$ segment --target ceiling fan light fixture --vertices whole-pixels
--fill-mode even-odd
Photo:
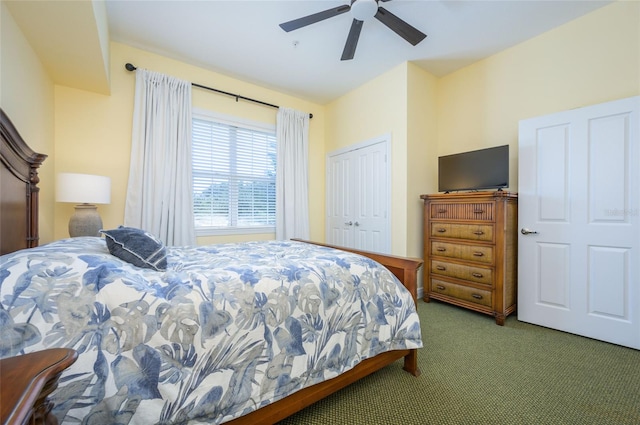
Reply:
[[[373,18],[376,14],[378,10],[378,2],[375,0],[353,0],[351,7],[351,13],[354,19],[358,20],[363,21]]]

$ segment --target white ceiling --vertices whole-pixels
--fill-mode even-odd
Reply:
[[[288,33],[279,28],[280,23],[345,4],[348,0],[229,1],[215,0],[105,0],[109,39],[323,104],[333,100],[405,61],[411,61],[436,76],[442,76],[579,17],[611,2],[590,0],[508,0],[497,1],[475,0],[458,1],[444,0],[396,0],[380,2],[381,6],[428,35],[415,48],[374,18],[364,23],[354,60],[339,61],[352,20],[349,12]],[[52,17],[58,9],[79,2],[47,1],[3,1],[7,4],[30,41],[43,57],[47,51],[52,59],[43,61],[53,74],[78,53],[77,42],[74,50],[62,47],[71,39],[82,40],[88,32],[78,32],[79,26],[61,18],[54,24]],[[55,43],[56,33],[67,34],[67,39]],[[100,38],[99,28],[89,36],[93,41]],[[97,0],[93,0],[96,15],[101,9]],[[75,16],[91,16],[84,12]],[[146,67],[142,62],[135,66]]]
[[[526,40],[603,6],[608,2],[586,1],[525,1],[515,0],[505,1],[395,0],[379,4],[428,35],[415,48],[374,18],[364,23],[354,60],[339,61],[352,20],[349,12],[286,34],[280,27],[280,23],[338,6],[350,1],[314,0],[276,1],[132,1],[107,0],[107,12],[111,40],[117,41],[273,88],[321,103],[328,102],[405,61],[412,61],[436,76],[441,76]]]

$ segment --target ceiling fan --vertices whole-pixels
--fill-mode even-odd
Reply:
[[[350,3],[286,22],[279,25],[284,31],[289,32],[350,11],[353,17],[351,26],[342,55],[341,60],[349,60],[353,59],[364,21],[373,17],[377,19],[408,42],[415,46],[424,39],[426,35],[395,15],[379,5],[380,1],[385,2],[391,0],[350,0]]]

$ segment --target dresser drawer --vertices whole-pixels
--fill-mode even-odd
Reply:
[[[457,264],[436,260],[431,260],[431,273],[434,274],[451,277],[488,285],[493,285],[492,276],[492,270],[488,268],[478,267],[470,265]]]
[[[493,225],[489,224],[482,224],[478,225],[470,224],[461,224],[451,223],[433,222],[431,225],[431,237],[442,237],[458,239],[464,239],[491,242],[493,241]]]
[[[489,290],[484,290],[448,282],[447,282],[432,278],[431,281],[431,291],[437,293],[488,307],[492,307],[492,292]]]
[[[493,246],[469,245],[435,241],[431,241],[431,254],[435,256],[440,256],[478,262],[488,264],[493,264]]]
[[[494,221],[494,203],[489,202],[487,203],[480,202],[468,203],[456,203],[432,202],[430,205],[430,217],[433,219],[469,220],[490,221]]]

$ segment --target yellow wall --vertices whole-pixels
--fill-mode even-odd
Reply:
[[[406,171],[407,155],[407,70],[408,64],[404,63],[361,86],[327,105],[326,112],[327,127],[325,144],[327,153],[390,133],[391,137],[391,196],[392,200],[391,221],[391,252],[398,255],[405,255],[406,248],[407,175]]]
[[[125,63],[130,62],[138,67],[145,68],[208,86],[275,104],[313,113],[310,125],[309,149],[310,159],[310,219],[311,239],[324,241],[324,197],[312,195],[324,192],[324,107],[271,90],[154,54],[117,43],[111,43],[111,95],[107,96],[56,85],[55,94],[55,144],[56,172],[73,172],[106,175],[112,178],[112,203],[98,206],[105,228],[111,228],[123,224],[125,196],[128,179],[135,80],[135,75],[124,68]],[[193,88],[193,106],[247,119],[274,124],[277,110],[225,96],[201,89]],[[67,237],[67,225],[69,216],[73,213],[73,205],[60,204],[56,206],[55,238]],[[197,239],[199,244],[256,239],[274,238],[273,234],[236,237],[205,237]]]
[[[28,145],[36,152],[49,155],[39,170],[40,179],[39,230],[41,244],[54,240],[54,216],[53,212],[54,196],[54,162],[52,158],[54,143],[54,85],[40,61],[23,35],[5,4],[0,2],[0,41],[0,105]]]
[[[408,70],[408,99],[407,122],[408,145],[407,166],[407,248],[406,255],[414,257],[422,257],[423,249],[423,202],[420,198],[420,194],[431,193],[433,188],[437,186],[437,89],[438,79],[415,65],[409,63]]]
[[[440,79],[438,83],[438,155],[503,144],[510,144],[510,190],[517,191],[517,176],[518,122],[522,119],[640,94],[640,2],[621,1],[597,10],[580,18]]]
[[[327,122],[326,141],[327,153],[386,134],[391,133],[391,185],[392,189],[391,232],[391,253],[398,255],[422,257],[422,213],[420,195],[429,191],[436,180],[435,159],[437,150],[436,111],[437,78],[411,63],[403,63],[333,102],[327,106]]]
[[[313,113],[310,130],[310,181],[311,239],[323,241],[325,231],[325,156],[329,152],[388,133],[392,134],[392,253],[416,256],[421,255],[421,223],[419,194],[436,191],[437,156],[450,153],[507,143],[511,145],[511,190],[517,191],[517,127],[520,119],[619,98],[640,94],[640,3],[620,1],[442,78],[438,79],[409,63],[402,64],[325,106],[319,105],[216,73],[117,43],[111,43],[111,95],[107,96],[53,84],[6,8],[2,4],[1,103],[32,148],[51,156],[42,169],[41,242],[67,237],[67,221],[73,210],[72,205],[56,204],[53,197],[55,173],[68,171],[109,175],[113,182],[112,204],[99,207],[106,228],[122,224],[129,163],[131,122],[135,76],[123,68],[126,62],[188,80]],[[227,114],[272,123],[276,120],[274,110],[194,88],[194,105]],[[199,243],[222,242],[241,238],[200,238]],[[268,235],[250,235],[242,239],[272,238]]]

